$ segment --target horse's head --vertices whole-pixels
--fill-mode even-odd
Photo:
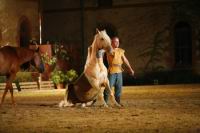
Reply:
[[[39,51],[39,49],[38,47],[34,54],[33,61],[36,68],[40,73],[44,72],[44,65],[42,60],[41,55]]]
[[[113,49],[111,45],[111,40],[109,36],[108,35],[105,30],[101,31],[100,32],[97,28],[96,30],[96,34],[95,37],[96,41],[97,49],[104,49],[106,52],[111,53]]]

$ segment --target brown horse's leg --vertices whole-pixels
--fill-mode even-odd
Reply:
[[[3,105],[4,100],[8,91],[7,84],[6,86],[1,100],[0,106]]]
[[[13,94],[13,90],[12,83],[10,89],[11,98],[13,106],[15,106],[16,105]]]
[[[12,74],[7,77],[8,81],[7,79],[6,89],[7,87],[10,91],[11,96],[11,100],[14,107],[15,106],[15,102],[13,94],[13,89],[12,82],[16,76],[16,73],[12,72]]]

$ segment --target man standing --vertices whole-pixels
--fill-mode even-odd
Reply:
[[[129,72],[133,77],[134,73],[134,72],[128,60],[124,54],[125,52],[126,51],[120,48],[119,47],[119,38],[117,37],[113,37],[112,40],[113,53],[109,55],[107,55],[108,67],[108,77],[111,89],[113,86],[114,88],[115,100],[120,104],[121,93],[123,84],[123,79],[122,74],[123,70],[122,68],[122,64],[125,64],[129,70]],[[107,103],[108,100],[109,92],[105,89],[104,94],[104,98]]]

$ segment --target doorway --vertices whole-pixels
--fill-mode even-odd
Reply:
[[[19,36],[20,34],[20,41],[19,39],[20,43],[19,41],[20,47],[28,47],[29,45],[30,40],[31,38],[30,31],[30,27],[29,22],[27,18],[23,18],[20,24],[20,31]]]
[[[30,25],[29,21],[26,17],[22,17],[22,18],[19,25],[19,46],[22,47],[27,47],[28,49],[30,42],[31,36]],[[27,70],[30,66],[29,62],[25,63],[21,66],[22,71],[23,70]]]
[[[178,69],[190,69],[192,65],[192,37],[191,26],[186,22],[180,22],[175,25],[174,36],[175,40],[175,67]]]

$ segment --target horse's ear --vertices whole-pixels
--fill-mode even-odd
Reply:
[[[35,49],[36,52],[39,52],[39,47],[37,43],[34,45],[36,46]]]
[[[37,52],[39,52],[39,47],[38,47],[34,50]]]
[[[96,33],[98,33],[99,35],[100,32],[98,28],[96,28]]]

